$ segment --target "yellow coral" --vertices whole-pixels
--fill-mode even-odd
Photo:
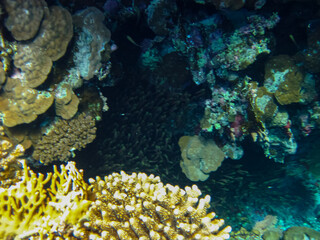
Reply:
[[[214,239],[219,240],[228,239],[232,227],[228,226],[221,230],[218,229],[225,223],[222,219],[216,219],[213,212],[207,213],[211,196],[199,199],[201,192],[196,186],[181,189],[177,186],[164,185],[160,182],[160,178],[152,175],[148,176],[143,173],[129,175],[123,172],[110,175],[103,178],[90,179],[90,184],[84,183],[82,171],[76,169],[74,162],[70,162],[65,166],[61,164],[61,172],[55,166],[53,174],[49,173],[45,178],[41,173],[37,175],[24,165],[24,179],[9,188],[0,188],[0,238],[31,239],[156,239]]]
[[[15,182],[19,181],[22,175],[22,166],[19,161],[19,157],[23,155],[24,153],[24,148],[23,146],[19,144],[15,146],[9,139],[5,136],[3,127],[1,125],[0,128],[0,187],[9,186]]]
[[[4,92],[0,97],[0,110],[2,114],[2,120],[4,125],[8,127],[13,127],[17,125],[25,123],[29,123],[33,121],[41,114],[47,111],[52,104],[54,100],[53,96],[50,92],[46,91],[41,91],[31,88],[19,85],[17,85],[10,90]],[[11,84],[10,80],[7,84]]]

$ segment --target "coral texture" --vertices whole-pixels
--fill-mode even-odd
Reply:
[[[41,25],[38,33],[35,39],[30,43],[18,43],[16,53],[14,57],[14,64],[16,67],[21,69],[24,74],[23,84],[33,88],[38,86],[45,81],[52,67],[52,62],[57,60],[63,56],[73,35],[73,31],[72,18],[69,12],[64,8],[57,6],[52,6],[49,11],[48,8],[45,13],[44,19]]]
[[[15,145],[5,136],[3,127],[1,125],[0,130],[0,136],[1,134],[0,141],[0,186],[3,187],[8,186],[8,187],[12,184],[20,180],[20,179],[22,175],[22,166],[19,161],[19,157],[21,157],[24,153],[24,148],[21,144]]]
[[[12,127],[24,123],[29,123],[35,120],[37,116],[47,111],[47,110],[52,104],[54,99],[52,94],[46,91],[41,91],[25,86],[17,85],[9,90],[8,86],[10,85],[7,83],[5,88],[8,90],[3,93],[0,97],[0,109],[2,117],[3,124],[8,127]]]
[[[206,140],[196,135],[197,136],[184,136],[179,139],[179,144],[181,151],[182,160],[180,163],[182,170],[189,179],[193,181],[205,181],[209,177],[209,173],[217,170],[220,166],[225,157],[223,151],[217,146],[213,140]]]
[[[60,116],[64,119],[70,119],[76,114],[78,110],[78,106],[80,101],[69,85],[65,84],[59,84],[56,90],[55,91],[55,104],[56,116]]]
[[[100,70],[102,66],[102,62],[109,60],[103,58],[103,52],[107,50],[111,35],[110,31],[107,29],[103,23],[104,19],[103,13],[98,9],[94,7],[89,7],[75,14],[73,17],[74,24],[79,33],[79,36],[76,43],[76,50],[74,54],[74,60],[76,67],[80,73],[80,76],[86,80],[90,79],[96,75],[98,75]]]
[[[201,191],[195,186],[187,187],[183,190],[177,186],[163,185],[159,178],[152,175],[148,176],[143,173],[129,175],[123,172],[106,176],[103,181],[100,177],[89,180],[90,184],[86,184],[83,179],[83,172],[76,169],[74,162],[69,162],[67,166],[61,165],[61,172],[55,166],[53,174],[48,173],[46,177],[41,174],[36,174],[27,168],[24,162],[24,174],[22,180],[9,188],[0,188],[0,207],[1,211],[0,222],[0,238],[31,239],[183,239],[214,239],[219,240],[228,239],[231,230],[230,226],[220,229],[224,224],[224,219],[216,219],[213,212],[207,213],[210,200],[209,194],[200,200]]]
[[[4,6],[8,14],[8,17],[5,22],[5,25],[12,34],[15,39],[19,41],[28,40],[34,37],[38,31],[40,25],[44,15],[44,10],[47,6],[45,0],[32,0],[28,1],[20,0],[16,1],[12,0],[4,0]]]
[[[286,105],[292,103],[296,103],[300,101],[301,97],[300,90],[301,92],[301,86],[303,79],[303,75],[299,69],[290,57],[286,55],[280,55],[272,58],[266,63],[265,68],[265,77],[264,86],[268,92],[273,93],[278,102],[282,105]]]
[[[70,120],[58,120],[52,127],[38,142],[34,144],[34,151],[32,157],[42,163],[47,164],[53,161],[66,161],[72,156],[74,156],[74,150],[80,150],[90,143],[94,140],[96,136],[96,132],[95,121],[91,116],[87,116],[84,112],[76,117]]]

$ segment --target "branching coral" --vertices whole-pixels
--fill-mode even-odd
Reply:
[[[19,181],[21,176],[22,176],[22,166],[20,163],[18,158],[22,156],[24,154],[24,150],[23,146],[19,144],[15,146],[5,135],[3,127],[1,125],[0,130],[0,182],[0,186],[2,187],[9,186],[13,183]]]
[[[95,139],[96,133],[95,120],[91,116],[87,116],[84,112],[76,117],[70,120],[60,120],[49,129],[48,133],[41,138],[38,142],[34,144],[34,151],[32,157],[42,163],[47,164],[53,161],[66,161],[73,155],[75,150],[80,150],[90,143]]]
[[[224,223],[224,219],[215,219],[215,212],[206,213],[209,206],[210,196],[199,199],[201,192],[195,185],[184,189],[168,184],[164,186],[159,177],[142,173],[129,175],[123,172],[110,175],[103,178],[90,179],[89,184],[84,183],[83,172],[76,169],[74,162],[69,162],[67,166],[61,165],[61,172],[55,166],[53,174],[49,173],[45,178],[42,174],[36,174],[24,165],[24,175],[22,180],[9,188],[0,188],[0,207],[1,211],[0,224],[0,238],[31,239],[148,239],[212,239],[221,240],[229,238],[230,226],[220,229]]]

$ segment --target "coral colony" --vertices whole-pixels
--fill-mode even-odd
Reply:
[[[186,239],[205,240],[289,240],[320,239],[320,161],[320,102],[318,98],[320,75],[320,2],[315,0],[78,0],[3,0],[0,4],[0,208],[0,239],[39,239],[182,240]]]

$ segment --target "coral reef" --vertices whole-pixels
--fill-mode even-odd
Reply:
[[[112,174],[103,178],[90,179],[88,185],[83,179],[83,172],[76,169],[74,162],[69,162],[66,166],[60,165],[61,171],[54,167],[54,173],[48,173],[46,177],[42,174],[36,174],[27,167],[23,161],[24,172],[22,180],[8,188],[0,188],[1,209],[0,226],[0,238],[6,238],[59,239],[74,239],[78,238],[85,239],[228,239],[231,229],[230,225],[221,229],[224,224],[224,219],[216,219],[214,212],[207,212],[210,200],[209,194],[200,200],[201,191],[195,185],[184,189],[160,182],[160,178],[152,175],[148,176],[143,173],[129,175],[123,172]]]
[[[42,1],[32,1],[24,2],[20,1],[16,2],[7,0],[4,5],[8,15],[6,22],[6,27],[17,40],[30,40],[28,41],[20,41],[13,43],[14,47],[11,48],[15,54],[12,57],[14,68],[7,72],[4,77],[6,81],[3,89],[5,90],[1,96],[1,114],[4,125],[8,127],[13,127],[25,123],[31,123],[36,119],[38,115],[45,113],[53,103],[54,97],[50,89],[37,90],[36,88],[45,82],[51,70],[53,62],[61,58],[65,53],[68,45],[73,35],[72,15],[65,9],[59,6],[53,6],[47,7],[46,2]],[[6,58],[11,55],[5,55],[4,60]],[[3,66],[5,70],[8,66]]]
[[[22,174],[22,166],[20,162],[19,161],[19,157],[20,157],[24,154],[24,150],[25,150],[23,146],[19,144],[18,145],[14,145],[8,138],[5,134],[4,131],[3,127],[1,125],[0,130],[0,186],[3,187],[8,187],[17,182],[21,180]]]
[[[170,31],[171,27],[172,29],[174,25],[174,23],[170,21],[168,21],[168,19],[172,20],[172,17],[176,14],[177,10],[177,6],[175,1],[161,0],[153,0],[151,2],[146,10],[147,17],[147,21],[150,27],[154,32],[156,34],[161,36],[162,35],[167,35]]]
[[[104,24],[104,16],[102,12],[98,9],[94,7],[89,7],[76,13],[73,17],[75,28],[78,35],[74,52],[73,59],[75,64],[75,68],[79,71],[79,75],[86,80],[88,80],[96,76],[101,80],[103,80],[107,74],[102,71],[108,71],[108,65],[106,65],[110,57],[110,46],[107,44],[110,40],[111,34]]]
[[[300,102],[301,96],[300,94],[303,80],[303,75],[292,59],[288,56],[284,55],[279,55],[268,60],[268,61],[265,65],[265,75],[264,86],[269,93],[273,93],[275,97],[279,104],[284,105]]]
[[[95,139],[96,133],[95,120],[90,116],[86,115],[86,113],[82,113],[70,120],[58,120],[55,124],[51,125],[45,134],[41,139],[34,144],[34,150],[32,156],[34,159],[46,165],[53,161],[66,161],[72,156],[74,156],[74,150],[80,150],[90,143]]]
[[[14,65],[21,70],[24,77],[21,84],[34,88],[43,83],[47,78],[52,66],[52,62],[56,61],[64,55],[68,45],[73,35],[72,15],[64,8],[57,6],[53,6],[46,10],[44,18],[34,40],[30,43],[17,43],[17,50],[14,57]]]
[[[90,146],[88,152],[84,151],[78,156],[84,159],[95,156],[97,160],[94,171],[97,173],[97,168],[100,174],[123,170],[126,171],[142,171],[159,175],[165,181],[174,177],[169,173],[179,169],[180,154],[179,150],[177,134],[181,134],[186,127],[191,129],[189,134],[192,135],[197,124],[197,121],[201,116],[199,112],[197,120],[193,120],[196,114],[199,109],[197,104],[192,104],[193,98],[204,96],[202,91],[194,94],[194,96],[185,92],[177,91],[167,92],[166,88],[161,86],[151,87],[132,79],[130,83],[115,89],[108,93],[108,102],[110,109],[107,113],[108,118],[104,120],[104,125],[100,127],[98,132],[95,146]],[[179,173],[174,176],[176,179],[184,175]],[[119,99],[120,95],[125,97]],[[100,130],[102,134],[98,134]]]
[[[61,117],[64,119],[71,119],[78,111],[78,106],[80,101],[79,99],[73,91],[70,85],[64,83],[58,85],[55,91],[55,105],[56,115]]]
[[[190,181],[205,181],[209,177],[209,173],[217,170],[220,166],[225,157],[223,151],[217,146],[213,140],[206,140],[196,135],[197,136],[184,136],[179,139],[179,144],[181,151],[182,160],[180,163],[182,170]]]
[[[8,127],[12,127],[24,123],[30,123],[36,119],[38,115],[42,114],[47,111],[52,104],[54,100],[53,96],[50,92],[46,91],[41,91],[19,84],[14,83],[16,80],[8,80],[4,88],[6,90],[0,97],[0,108],[2,121],[4,125]]]
[[[52,5],[48,6],[46,2],[41,0],[34,0],[25,2],[6,0],[3,7],[7,16],[4,20],[6,28],[17,41],[8,42],[1,33],[1,66],[4,71],[1,75],[1,82],[4,90],[1,96],[1,116],[3,123],[6,127],[13,127],[24,123],[28,124],[35,121],[39,115],[46,113],[53,103],[56,111],[56,115],[64,119],[71,119],[76,115],[80,101],[74,90],[83,86],[82,76],[87,80],[97,75],[100,80],[104,79],[110,71],[110,65],[108,61],[110,57],[111,47],[107,44],[110,40],[110,32],[103,24],[104,15],[97,8],[87,8],[75,15],[73,20],[70,11],[60,6]],[[79,39],[71,42],[74,30],[73,21],[75,21],[75,29],[81,28],[84,32],[92,33],[89,37],[92,41],[90,43],[86,42],[84,47],[89,47],[92,54],[92,58],[86,58],[80,53],[73,50],[82,51]],[[80,64],[79,68],[70,67],[70,58],[77,60],[89,59],[92,66],[90,76],[83,76],[78,72],[85,67]],[[65,57],[68,67],[59,65],[57,61],[65,55],[69,43],[72,44],[71,56]],[[53,62],[57,62],[54,71],[52,71]],[[64,71],[56,69],[64,67]],[[88,23],[95,20],[95,24]],[[79,62],[75,61],[75,66]]]
[[[8,14],[8,18],[6,19],[5,24],[6,28],[10,31],[14,38],[19,41],[28,40],[32,38],[37,34],[39,27],[44,15],[45,9],[47,6],[45,1],[41,0],[34,0],[28,1],[18,0],[20,1],[4,0],[4,6]]]

